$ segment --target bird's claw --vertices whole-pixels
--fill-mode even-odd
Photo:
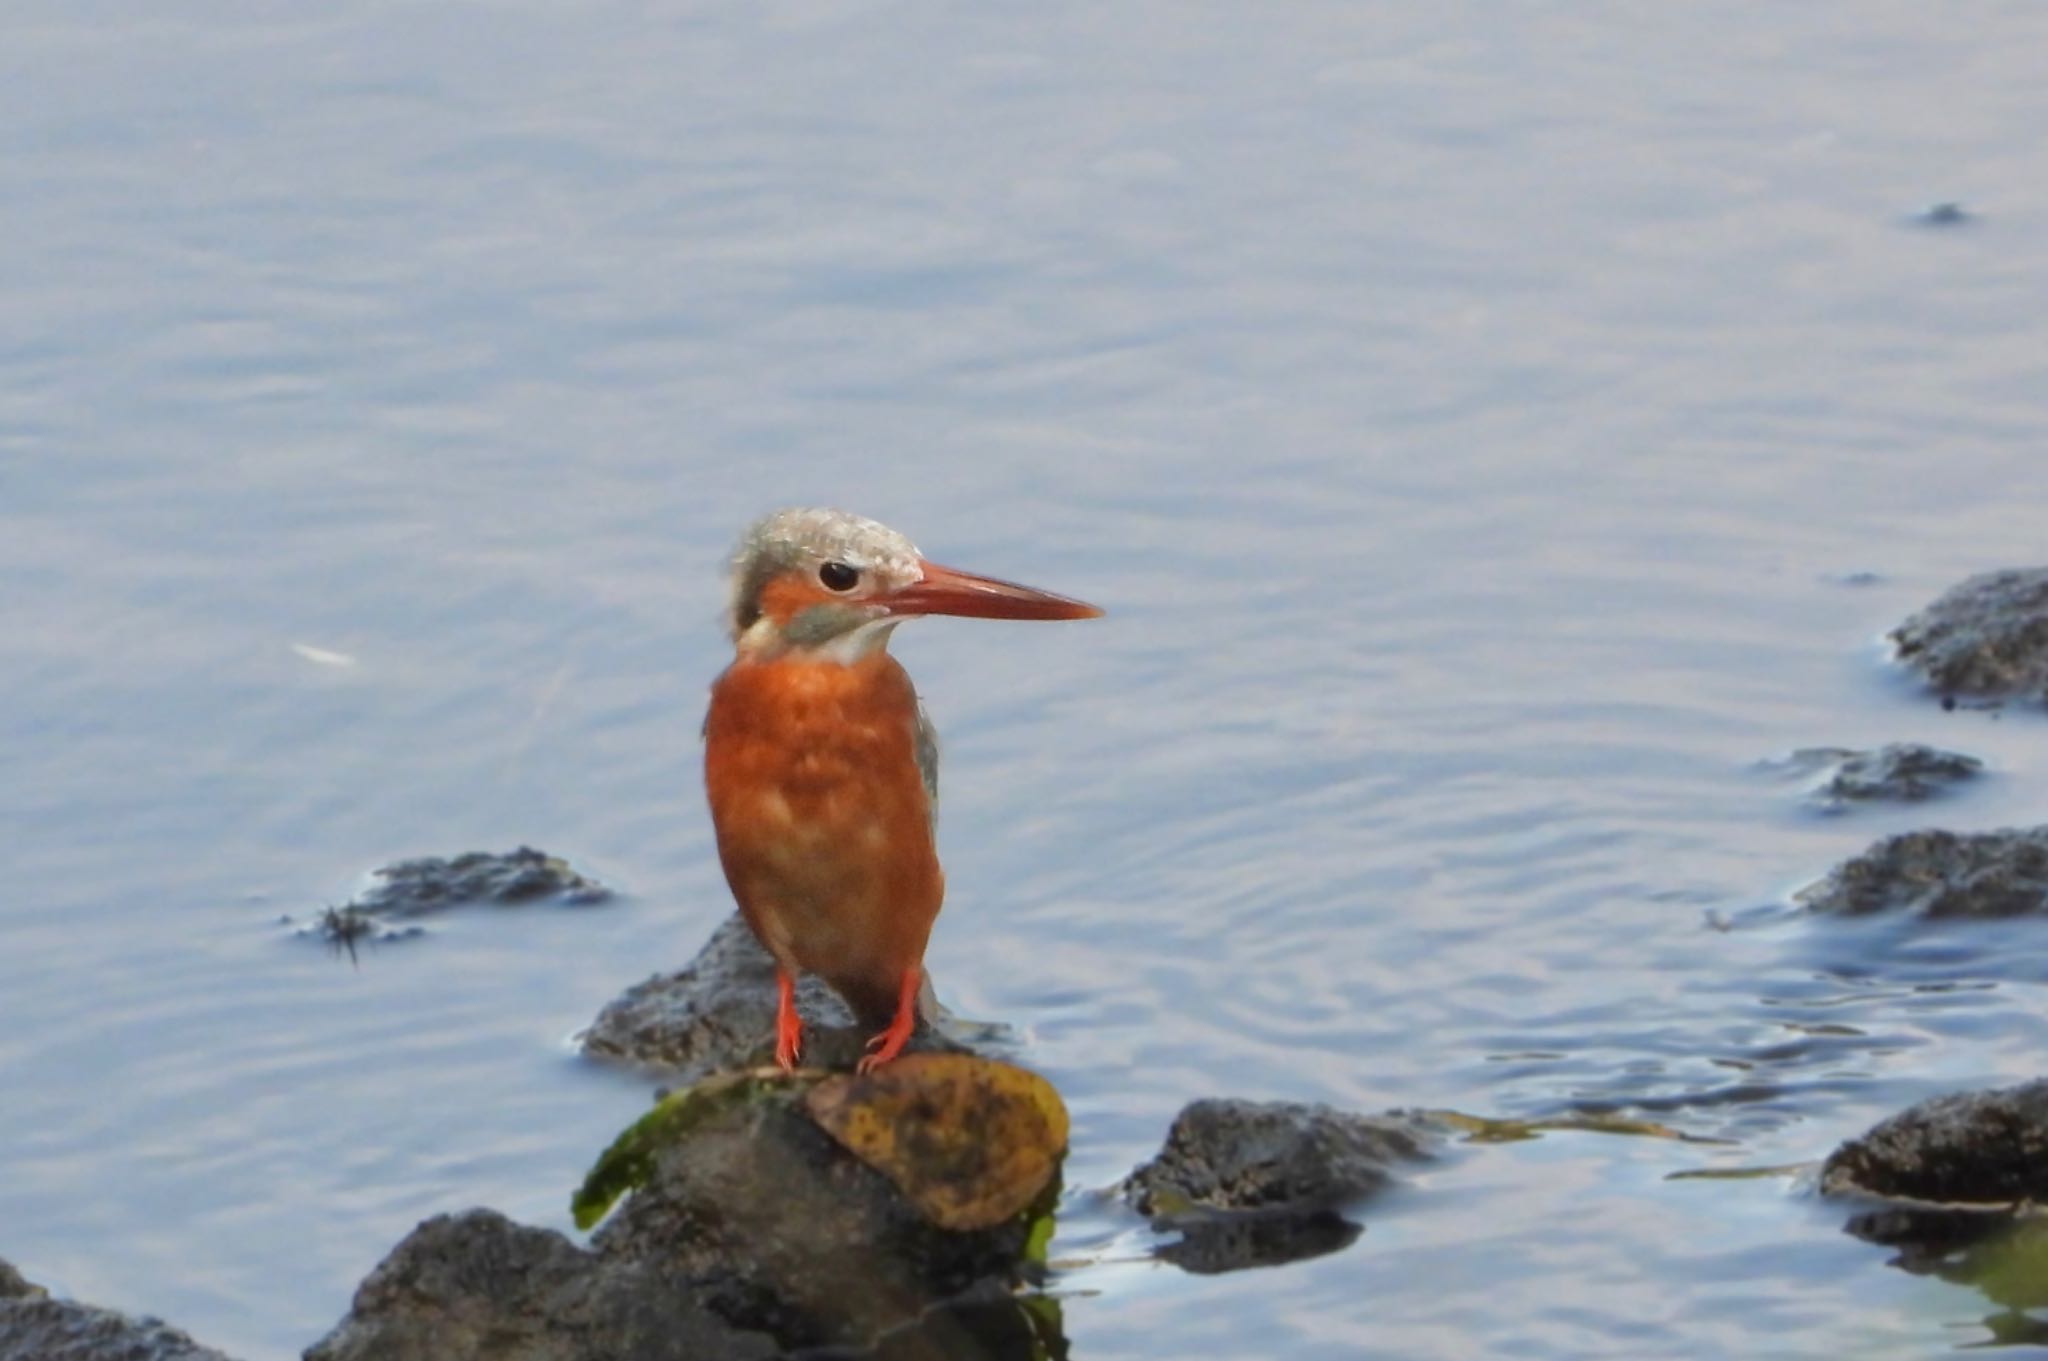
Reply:
[[[802,1025],[793,1002],[794,983],[788,972],[778,971],[778,1000],[775,1025],[775,1061],[785,1074],[794,1073],[802,1045]]]
[[[891,1038],[889,1030],[870,1037],[864,1046],[870,1052],[865,1054],[857,1061],[855,1070],[857,1075],[866,1075],[893,1058],[899,1045],[894,1048],[887,1047]]]

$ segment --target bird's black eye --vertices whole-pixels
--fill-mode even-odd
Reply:
[[[843,592],[851,590],[858,584],[860,577],[859,570],[843,562],[831,561],[820,566],[818,574],[820,581],[828,588],[836,592]]]

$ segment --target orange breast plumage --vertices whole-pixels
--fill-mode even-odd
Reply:
[[[736,661],[714,686],[705,732],[706,782],[722,865],[747,922],[785,970],[815,972],[842,994],[867,1025],[890,1019],[905,971],[918,966],[944,891],[935,851],[928,789],[920,767],[918,703],[907,674],[885,651],[877,650],[852,665],[818,664],[790,658]]]

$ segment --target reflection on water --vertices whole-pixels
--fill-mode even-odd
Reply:
[[[1728,1145],[1567,1134],[1500,1146],[1423,1177],[1344,1251],[1270,1272],[1198,1278],[1114,1251],[1060,1283],[1076,1355],[1924,1355],[1982,1312],[1971,1292],[1914,1295],[1832,1216],[1760,1180],[1705,1188],[1670,1171],[1799,1163],[1927,1093],[2037,1075],[2048,1041],[2039,949],[2017,922],[1957,931],[1805,919],[1787,895],[1872,839],[1932,820],[1968,829],[2040,820],[2048,728],[2034,712],[1943,711],[1883,671],[1873,639],[1959,577],[2040,557],[2044,235],[2022,187],[2048,181],[2035,123],[2044,14],[1995,4],[1960,26],[1933,10],[1559,11],[1320,3],[1191,14],[1159,4],[934,10],[868,5],[699,8],[71,7],[31,0],[9,26],[0,136],[10,247],[0,254],[0,872],[0,1253],[62,1291],[167,1317],[247,1361],[288,1357],[337,1319],[359,1277],[423,1215],[480,1204],[567,1229],[556,1187],[646,1102],[646,1082],[573,1061],[564,1041],[622,987],[692,952],[725,908],[695,776],[703,688],[720,664],[717,572],[736,529],[773,504],[837,503],[907,529],[929,552],[1104,602],[1104,628],[1006,643],[967,623],[899,639],[948,742],[942,843],[951,891],[930,958],[955,1010],[1009,1022],[1075,1113],[1069,1184],[1108,1185],[1151,1151],[1182,1102],[1210,1093],[1473,1110],[1512,1120],[1611,1111]],[[348,970],[274,929],[349,897],[368,866],[526,840],[563,854],[625,896],[592,914],[458,914]],[[1899,741],[1969,751],[1997,772],[1926,809],[1808,816],[1752,767],[1786,750]],[[1904,219],[1948,199],[1968,205],[1967,229],[1925,231]],[[1076,1244],[1134,1232],[1108,1213],[1062,1220]]]
[[[912,1325],[880,1337],[874,1346],[857,1349],[819,1348],[803,1354],[824,1361],[1064,1361],[1070,1353],[1062,1328],[1062,1308],[1059,1300],[1041,1294],[951,1305],[930,1311]]]
[[[1916,1275],[1928,1275],[1976,1290],[2001,1311],[1982,1319],[1988,1336],[1974,1346],[2042,1345],[2048,1342],[2048,1322],[2027,1311],[2048,1310],[2048,1226],[2037,1219],[1968,1211],[1887,1208],[1858,1214],[1850,1219],[1845,1230],[1858,1238],[1897,1250],[1886,1264]]]

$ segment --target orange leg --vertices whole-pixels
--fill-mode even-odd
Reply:
[[[918,996],[922,980],[922,966],[913,966],[905,971],[900,981],[896,1012],[889,1026],[869,1040],[866,1047],[873,1051],[859,1059],[856,1072],[865,1074],[895,1058],[912,1035],[915,1028]]]
[[[776,1017],[776,1038],[775,1061],[786,1072],[793,1072],[801,1046],[801,1022],[794,1006],[794,979],[788,971],[778,968],[776,974],[778,1001]]]

